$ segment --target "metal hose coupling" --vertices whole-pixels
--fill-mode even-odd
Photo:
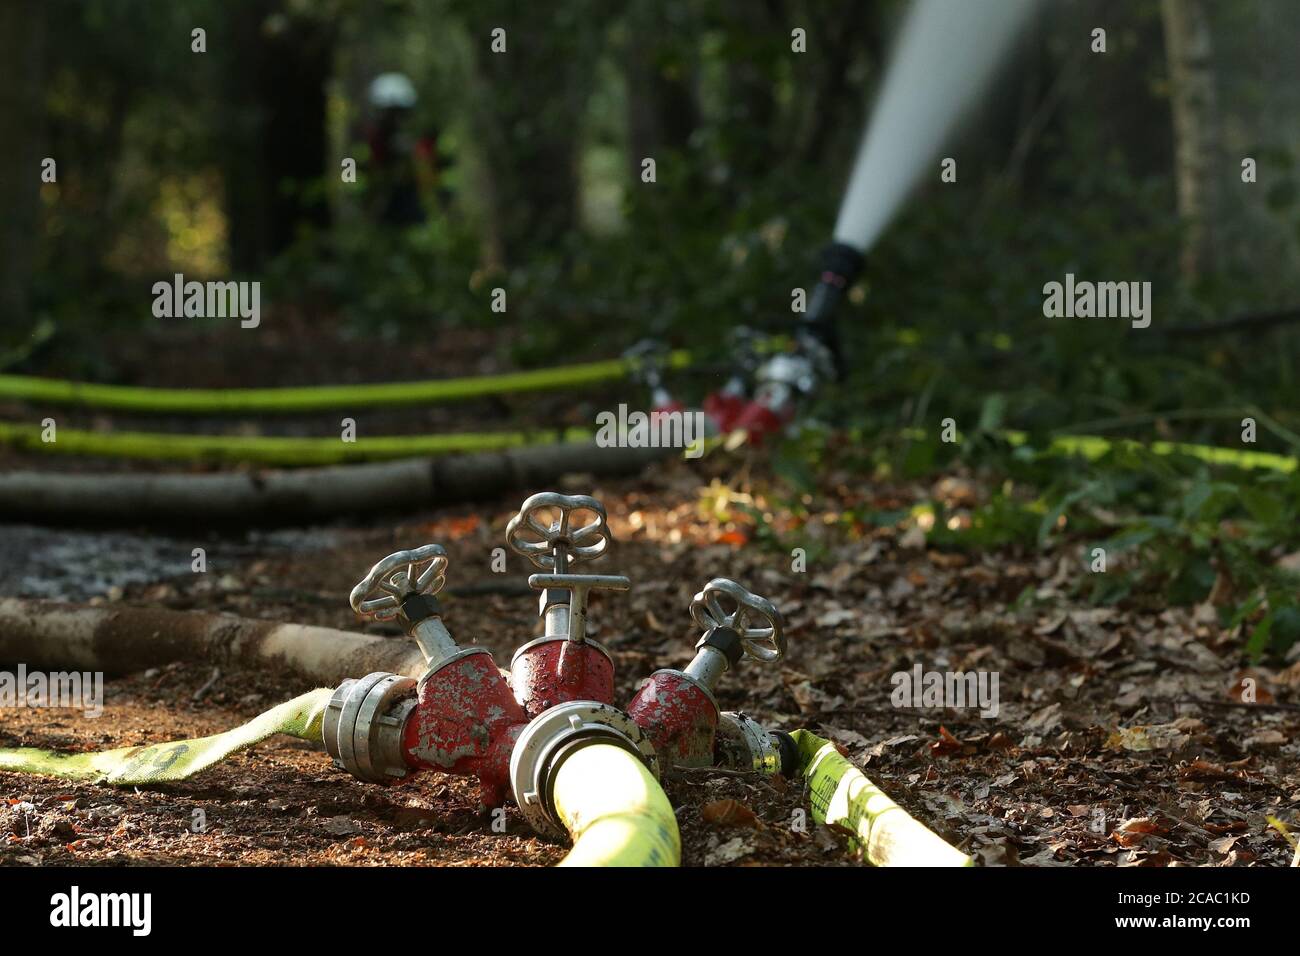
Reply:
[[[781,775],[787,778],[799,776],[799,752],[794,740],[788,733],[767,731],[761,724],[741,712],[721,712],[719,716],[715,740],[715,766],[736,770],[755,772],[767,776]]]
[[[335,690],[325,710],[322,725],[323,740],[327,751],[337,765],[359,779],[373,783],[393,783],[406,777],[410,770],[404,758],[403,731],[406,721],[416,704],[416,680],[387,672],[375,672],[359,679],[346,679]]]
[[[613,706],[595,701],[578,700],[556,705],[533,719],[521,733],[513,749],[510,764],[510,779],[516,802],[528,823],[539,833],[561,838],[567,833],[557,811],[554,798],[555,777],[565,760],[581,749],[594,744],[614,745],[631,753],[643,762],[656,780],[660,777],[659,761],[652,744],[639,727],[625,714]]]

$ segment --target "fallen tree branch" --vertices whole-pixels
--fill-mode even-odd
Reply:
[[[541,487],[568,473],[582,472],[599,478],[631,474],[673,451],[659,448],[602,448],[592,443],[564,443],[458,456],[307,469],[191,474],[115,474],[16,472],[0,475],[0,518],[49,523],[152,524],[219,526],[282,525],[334,519],[350,515],[420,509],[451,503],[489,498],[507,491]]]
[[[1278,326],[1300,321],[1300,309],[1288,309],[1274,312],[1245,314],[1226,320],[1195,324],[1168,326],[1160,330],[1167,336],[1194,338],[1243,331],[1262,331]]]
[[[216,666],[282,664],[302,674],[312,682],[328,685],[379,670],[418,677],[426,666],[417,648],[409,641],[346,632],[327,628],[256,620],[225,614],[133,607],[83,606],[49,601],[0,598],[0,662],[26,664],[29,668],[101,671],[109,674],[130,672],[178,661],[203,661]]]

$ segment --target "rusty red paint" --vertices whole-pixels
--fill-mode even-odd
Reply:
[[[516,701],[490,654],[484,650],[450,661],[420,681],[417,703],[404,728],[405,761],[412,767],[479,777],[485,806],[501,806],[509,793],[508,770],[511,750],[528,717]]]
[[[709,695],[679,671],[662,670],[654,673],[633,699],[626,712],[650,738],[661,760],[672,765],[688,767],[713,765],[714,738],[718,722],[717,707]]]
[[[561,638],[536,643],[518,653],[511,665],[511,683],[514,689],[514,698],[531,718],[558,704],[576,700],[591,700],[612,705],[614,688],[614,667],[608,656],[596,647],[587,642],[577,643]]]
[[[484,805],[501,806],[510,795],[509,764],[515,743],[530,719],[561,702],[589,700],[612,704],[614,668],[607,655],[591,644],[558,639],[538,642],[517,655],[512,665],[513,692],[487,651],[477,651],[450,661],[420,681],[416,704],[403,730],[405,758],[410,767],[479,778]],[[712,765],[719,712],[710,695],[680,671],[662,670],[654,673],[628,706],[627,713],[647,735],[664,763],[687,767]]]

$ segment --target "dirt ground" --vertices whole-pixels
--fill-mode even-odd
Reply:
[[[564,847],[535,837],[512,806],[502,834],[478,808],[475,782],[430,774],[389,789],[362,785],[333,765],[320,746],[281,736],[233,758],[191,782],[126,792],[0,772],[0,863],[438,864],[548,865],[563,857]],[[369,563],[399,546],[438,539],[451,552],[447,620],[460,640],[487,646],[505,664],[516,645],[534,636],[536,602],[522,574],[492,575],[487,565],[512,511],[506,505],[488,522],[466,508],[393,527],[333,529],[314,536],[337,541],[330,549],[279,549],[274,556],[249,560],[249,542],[234,544],[235,565],[210,545],[209,561],[227,570],[117,588],[91,602],[118,601],[183,609],[201,609],[343,627],[360,628],[347,605],[347,593]],[[103,716],[92,720],[72,711],[9,710],[0,729],[0,745],[45,747],[68,750],[103,749],[219,732],[307,688],[293,673],[222,672],[197,661],[109,679]],[[638,508],[613,516],[616,536],[629,539],[606,567],[632,574],[640,594],[626,601],[596,599],[589,631],[611,649],[618,666],[620,699],[630,699],[639,679],[660,665],[684,665],[691,657],[690,595],[708,579],[674,569],[692,548],[670,525],[675,516]],[[686,865],[746,861],[839,864],[848,862],[842,837],[825,827],[791,828],[802,798],[799,786],[710,771],[690,771],[668,780],[668,791],[680,811]],[[755,811],[760,823],[731,832],[702,820],[701,808],[732,799]],[[724,706],[749,709],[745,685],[756,675],[745,669],[720,694]],[[204,832],[192,832],[196,810],[203,813]],[[780,685],[776,671],[765,676],[770,690]],[[394,629],[380,625],[370,629],[402,639]],[[646,560],[659,565],[638,569],[631,564]],[[723,545],[716,556],[731,556],[733,548]],[[606,502],[619,491],[599,489]]]
[[[930,486],[881,482],[834,468],[821,476],[806,522],[762,497],[767,474],[759,457],[719,456],[658,466],[640,478],[599,483],[574,474],[553,490],[594,494],[606,505],[618,545],[596,569],[632,578],[629,595],[595,595],[589,629],[615,656],[620,702],[656,667],[686,665],[696,636],[687,610],[692,594],[713,576],[731,577],[773,601],[786,616],[791,651],[779,667],[746,662],[722,679],[718,700],[777,729],[806,727],[832,739],[915,816],[986,865],[1285,866],[1293,853],[1268,816],[1296,828],[1300,799],[1300,662],[1272,670],[1243,668],[1241,634],[1220,628],[1213,607],[1169,608],[1135,597],[1116,607],[1092,607],[1072,596],[1071,579],[1083,565],[1081,542],[1050,552],[957,553],[930,548],[916,524],[849,528],[838,518],[850,505],[897,511],[924,497],[949,497],[956,508],[982,495],[978,478],[958,472]],[[429,774],[387,790],[359,783],[333,766],[320,747],[278,736],[184,784],[122,791],[0,772],[0,864],[143,864],[550,865],[565,847],[535,837],[512,807],[502,834],[478,810],[474,782]],[[437,540],[450,550],[446,621],[459,640],[488,646],[502,665],[537,626],[523,560],[512,556],[505,575],[491,572],[491,550],[504,544],[504,525],[529,490],[510,498],[413,514],[397,521],[189,539],[143,534],[0,527],[9,545],[0,566],[0,593],[231,612],[251,617],[357,628],[346,595],[371,563],[391,551]],[[221,731],[309,688],[289,673],[225,671],[195,661],[110,679],[103,717],[31,709],[0,712],[0,745],[103,750]],[[830,865],[850,863],[842,835],[826,827],[794,827],[804,802],[800,785],[697,770],[666,781],[681,824],[686,865]],[[893,674],[923,671],[982,671],[999,676],[999,712],[893,706]],[[407,428],[514,420],[517,408],[408,413]],[[142,361],[122,377],[146,384],[221,384],[224,365],[205,376]],[[767,546],[740,504],[766,514],[785,541],[807,542],[808,567],[796,571],[789,550]],[[553,395],[544,417],[591,421],[582,408]],[[75,461],[6,456],[1,467],[92,467]],[[707,823],[723,799],[754,811]],[[190,573],[190,548],[207,547],[209,570]],[[93,552],[98,570],[87,579],[73,562]],[[1241,678],[1256,681],[1256,703],[1241,703]],[[488,370],[458,362],[446,375]],[[288,379],[328,380],[320,369]],[[414,366],[379,377],[418,377]]]
[[[745,544],[745,527],[701,513],[698,473],[674,463],[641,480],[591,488],[576,477],[566,490],[594,491],[606,504],[619,545],[603,566],[633,578],[631,594],[595,598],[591,629],[616,657],[621,701],[657,666],[683,666],[691,656],[690,595],[712,576],[729,575],[777,602],[789,624],[790,652],[782,667],[745,662],[721,681],[720,702],[778,728],[808,727],[833,739],[916,816],[987,864],[1205,865],[1286,864],[1291,851],[1265,817],[1294,821],[1300,783],[1296,767],[1300,665],[1278,672],[1255,671],[1259,704],[1234,704],[1239,648],[1203,611],[1075,607],[1061,590],[1065,555],[1028,559],[998,553],[979,560],[931,550],[891,528],[830,547],[826,559],[804,572],[791,571],[788,557]],[[534,837],[512,808],[506,834],[494,834],[468,781],[430,775],[388,790],[362,785],[332,766],[319,747],[278,737],[187,783],[126,792],[0,773],[0,861],[7,863],[307,863],[550,864],[564,851]],[[99,599],[354,627],[345,595],[370,562],[399,546],[440,540],[451,552],[447,619],[457,637],[489,647],[501,662],[534,631],[534,601],[522,592],[522,567],[494,576],[488,566],[513,507],[503,500],[494,506],[436,511],[393,527],[336,529],[332,546],[224,561],[218,549],[209,559],[222,570],[132,585]],[[82,750],[127,746],[220,731],[306,689],[292,674],[220,672],[196,661],[111,680],[102,718],[33,710],[5,713],[0,744]],[[827,864],[844,859],[841,837],[823,828],[794,832],[800,786],[694,771],[669,783],[683,830],[686,864]],[[1000,677],[998,716],[893,707],[890,675],[923,668],[997,671]],[[759,828],[705,823],[702,807],[731,798],[755,810]],[[1042,606],[1018,612],[1007,608],[1031,584]],[[206,814],[206,833],[189,830],[197,810]]]

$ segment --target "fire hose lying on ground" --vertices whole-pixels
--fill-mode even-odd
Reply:
[[[476,777],[484,807],[499,807],[512,797],[527,822],[539,833],[575,841],[564,865],[678,865],[682,853],[678,824],[658,778],[672,769],[713,767],[807,779],[814,819],[844,826],[872,863],[888,865],[970,865],[971,860],[905,813],[827,742],[806,731],[772,732],[741,712],[722,712],[713,693],[722,675],[747,657],[766,664],[781,660],[787,647],[782,616],[769,601],[724,578],[710,580],[691,602],[691,615],[702,631],[694,658],[684,669],[660,669],[649,676],[624,710],[614,705],[614,666],[608,650],[587,636],[588,599],[592,590],[627,591],[631,583],[625,576],[576,573],[574,567],[604,555],[612,540],[604,507],[595,498],[546,492],[529,497],[507,527],[507,544],[539,569],[528,581],[538,592],[543,633],[514,652],[507,678],[485,648],[459,644],[447,629],[437,595],[446,581],[447,555],[437,543],[391,554],[376,564],[350,594],[351,607],[364,619],[399,622],[427,663],[421,678],[380,671],[304,694],[229,732],[205,738],[96,753],[66,754],[30,748],[0,750],[0,768],[116,785],[154,784],[181,780],[278,732],[322,742],[336,764],[367,784],[395,784],[423,770]]]

